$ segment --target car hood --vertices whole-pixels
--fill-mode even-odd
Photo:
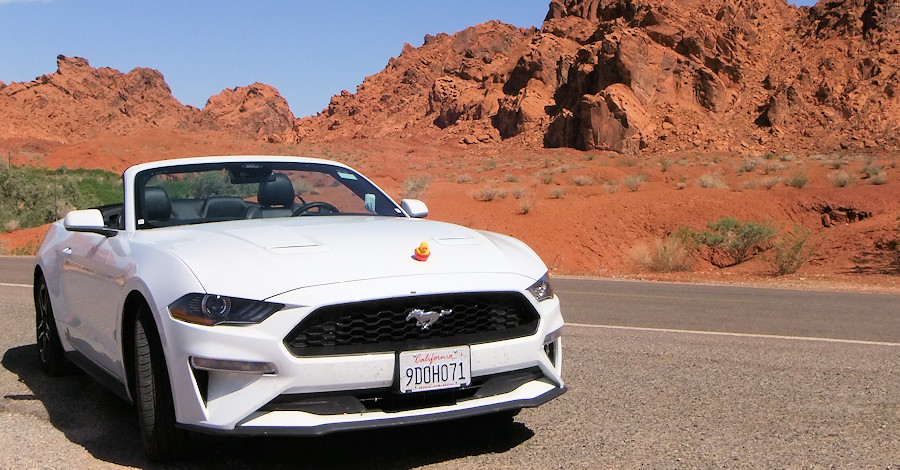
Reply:
[[[261,300],[299,288],[370,279],[433,274],[498,273],[520,273],[536,280],[546,272],[546,267],[530,248],[513,238],[488,232],[478,231],[447,223],[405,218],[341,216],[246,220],[146,230],[147,241],[181,258],[209,293]],[[412,255],[421,242],[427,242],[431,253],[426,261],[416,261]]]

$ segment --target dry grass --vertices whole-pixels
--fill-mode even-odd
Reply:
[[[766,189],[771,190],[781,182],[781,178],[776,176],[773,176],[765,178],[761,181],[761,185]]]
[[[505,198],[507,194],[504,190],[489,186],[474,192],[472,195],[473,198],[480,201],[487,202],[492,201],[496,199],[501,199]]]
[[[577,186],[592,186],[596,184],[594,178],[588,175],[581,175],[573,178],[573,183]]]
[[[840,170],[836,170],[831,172],[828,176],[829,179],[835,187],[849,187],[855,185],[856,181],[856,177],[848,172]]]
[[[808,176],[804,173],[802,171],[798,170],[788,178],[785,182],[789,186],[801,189],[806,186],[809,180]]]
[[[563,198],[567,191],[565,188],[561,187],[554,187],[550,189],[549,193],[551,198],[554,199],[559,199]]]
[[[681,272],[691,270],[695,263],[693,249],[687,244],[678,238],[671,236],[665,239],[656,238],[649,244],[638,245],[632,252],[631,256],[634,262],[644,269],[653,272]]]
[[[533,202],[529,199],[525,199],[520,201],[519,206],[519,213],[523,215],[527,215],[531,210],[533,206]]]
[[[646,176],[642,174],[636,175],[630,175],[626,177],[623,181],[623,185],[633,192],[637,191],[643,183],[647,180]]]
[[[405,199],[420,199],[424,198],[426,190],[431,179],[426,175],[413,175],[403,181],[401,188],[401,196]]]
[[[715,173],[707,173],[699,177],[698,181],[698,185],[702,188],[728,188],[728,186],[719,174]]]
[[[620,186],[618,182],[614,181],[608,181],[603,184],[603,185],[604,190],[609,194],[617,193],[620,188]]]

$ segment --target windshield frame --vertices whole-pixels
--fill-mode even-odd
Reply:
[[[253,168],[255,172],[260,168],[268,168],[268,173],[293,172],[317,173],[329,176],[349,190],[364,203],[371,202],[376,211],[344,213],[324,213],[320,210],[317,215],[339,216],[402,217],[408,216],[389,196],[370,180],[349,167],[325,160],[311,159],[289,159],[282,157],[269,160],[254,158],[244,160],[231,158],[211,159],[204,161],[200,159],[184,159],[182,163],[175,163],[168,165],[150,165],[146,168],[137,168],[131,171],[133,184],[131,194],[134,209],[128,216],[134,229],[139,230],[176,226],[211,223],[229,220],[240,220],[240,218],[230,218],[226,219],[197,217],[183,218],[176,218],[174,205],[183,204],[182,199],[168,198],[173,206],[172,218],[162,223],[158,221],[151,222],[145,213],[144,196],[147,184],[155,176],[162,175],[195,174],[226,171],[235,187],[239,184],[259,184],[266,180],[273,181],[274,175],[259,180],[260,173],[255,176],[238,176],[239,182],[234,182],[236,168]],[[248,208],[258,205],[255,191],[253,197],[243,198]],[[192,199],[192,204],[199,204],[199,199]],[[296,200],[297,193],[296,187],[294,192]],[[276,216],[283,219],[288,216]],[[300,216],[292,213],[291,217]]]

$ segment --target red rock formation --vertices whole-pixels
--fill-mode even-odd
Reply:
[[[0,122],[0,139],[35,139],[61,143],[79,142],[102,132],[124,135],[143,129],[158,128],[189,130],[201,129],[225,131],[246,138],[271,141],[293,141],[296,135],[293,128],[294,117],[285,101],[273,87],[258,83],[225,91],[211,98],[203,111],[179,103],[173,96],[161,73],[153,69],[137,68],[125,74],[110,68],[94,68],[83,58],[58,56],[56,73],[43,75],[31,82],[0,85],[0,112],[4,117]]]
[[[469,142],[485,141],[467,137],[474,132],[502,138],[539,138],[545,145],[621,151],[690,149],[719,150],[785,150],[874,147],[899,149],[900,105],[897,98],[900,32],[898,0],[835,0],[800,10],[779,0],[553,0],[541,30],[516,30],[500,23],[486,23],[450,36],[427,37],[422,48],[407,47],[383,72],[367,78],[354,95],[348,92],[336,97],[323,115],[298,121],[304,138],[329,140],[348,137],[423,134]]]
[[[203,129],[225,131],[234,134],[275,143],[295,141],[293,124],[295,119],[286,101],[273,86],[259,83],[255,83],[245,87],[239,87],[221,92],[208,100],[206,105],[200,113],[197,121]]]
[[[101,132],[125,133],[145,126],[183,127],[190,122],[190,111],[172,97],[170,89],[159,72],[151,69],[137,68],[126,74],[107,68],[94,69],[85,59],[59,56],[57,60],[58,70],[52,74],[45,74],[28,83],[12,83],[0,90],[0,107],[5,117],[0,123],[0,136],[38,138],[60,142],[76,141]]]
[[[405,44],[398,58],[391,58],[383,71],[366,78],[354,93],[343,91],[317,116],[296,120],[282,97],[270,86],[258,84],[226,90],[210,99],[203,111],[176,102],[159,71],[139,68],[126,74],[107,68],[93,69],[85,59],[58,57],[58,71],[27,83],[0,84],[0,139],[37,138],[53,142],[76,142],[102,131],[122,134],[145,128],[218,130],[254,140],[281,142],[342,140],[370,137],[412,138],[478,144],[513,138],[531,145],[613,150],[618,152],[687,150],[786,151],[878,148],[900,150],[900,0],[823,0],[813,8],[796,8],[781,0],[553,0],[541,29],[522,29],[492,21],[451,34],[428,35],[420,48]]]

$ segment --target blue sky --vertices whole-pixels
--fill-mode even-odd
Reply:
[[[381,71],[390,57],[399,55],[404,43],[420,46],[425,34],[450,33],[493,19],[524,27],[540,25],[548,9],[549,0],[419,0],[317,1],[265,0],[261,1],[161,0],[0,0],[0,82],[27,81],[56,70],[55,58],[59,54],[84,57],[95,67],[110,67],[126,72],[136,67],[150,67],[162,72],[174,95],[180,102],[202,108],[209,97],[225,89],[261,81],[276,87],[298,117],[314,114],[326,107],[332,95],[346,89],[354,92],[365,76]]]

